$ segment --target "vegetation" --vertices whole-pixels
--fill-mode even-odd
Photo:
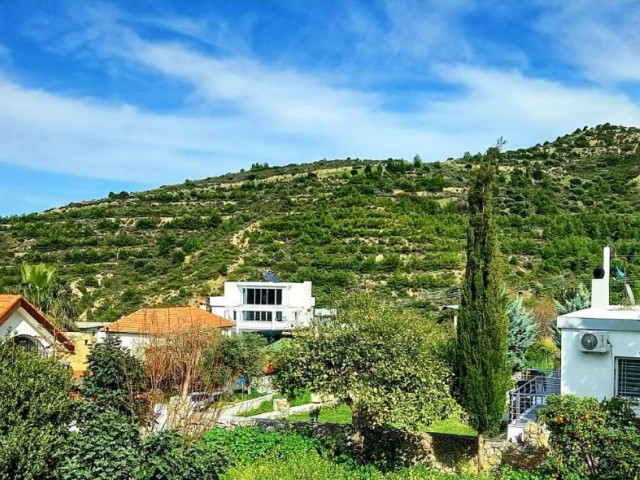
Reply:
[[[114,410],[136,421],[144,418],[147,408],[144,393],[149,387],[142,362],[127,349],[122,347],[118,337],[109,335],[103,343],[99,343],[94,346],[88,358],[88,367],[83,379],[81,390],[82,396],[92,401],[103,410]]]
[[[529,349],[535,342],[539,330],[539,326],[533,319],[531,314],[524,306],[523,299],[520,297],[508,304],[507,313],[509,321],[508,326],[508,357],[511,367],[516,370],[522,370],[526,363],[526,354]]]
[[[58,279],[56,269],[42,264],[34,265],[22,264],[20,270],[20,284],[17,291],[25,298],[33,304],[50,318],[56,326],[63,330],[75,330],[75,323],[73,319],[74,313],[69,303],[68,292],[66,288]]]
[[[220,294],[224,280],[261,279],[263,269],[270,268],[281,281],[313,280],[318,305],[331,306],[333,295],[367,290],[401,305],[428,312],[436,306],[458,303],[459,281],[463,273],[468,178],[473,169],[464,168],[479,161],[474,154],[439,163],[407,162],[397,159],[378,161],[351,159],[264,168],[97,200],[73,204],[46,212],[0,219],[0,290],[14,290],[21,282],[20,265],[44,263],[56,268],[58,277],[69,289],[71,306],[87,320],[112,321],[144,305],[184,304],[202,294]],[[508,290],[555,297],[564,289],[590,280],[592,267],[600,264],[602,244],[615,243],[619,258],[640,251],[640,220],[635,213],[640,208],[639,129],[600,125],[527,149],[502,153],[497,163],[495,206],[501,234],[501,249],[509,266],[505,278]],[[627,271],[629,279],[640,278],[640,264],[631,256]],[[621,298],[622,284],[614,284],[612,299]]]
[[[548,399],[548,407],[542,411],[539,417],[548,427],[551,434],[550,441],[551,451],[547,458],[547,462],[555,476],[565,479],[631,479],[640,477],[640,435],[638,419],[634,411],[635,405],[619,398],[614,398],[600,402],[592,398],[581,398],[570,396],[554,396]]]
[[[483,451],[483,436],[495,434],[499,431],[505,408],[505,398],[510,382],[507,358],[508,319],[500,266],[496,227],[492,209],[492,193],[495,171],[495,162],[499,156],[499,149],[494,147],[489,150],[482,163],[472,177],[469,193],[469,224],[467,236],[467,262],[461,295],[460,313],[457,331],[458,341],[456,348],[458,355],[456,366],[458,375],[461,403],[469,417],[471,426],[477,430],[479,456]],[[480,458],[478,465],[480,469],[484,462]]]
[[[29,480],[53,478],[66,456],[67,440],[69,436],[69,425],[72,419],[73,403],[70,394],[72,384],[70,370],[51,359],[41,358],[36,353],[25,351],[8,341],[0,340],[0,479],[19,478]]]
[[[292,394],[301,390],[309,390],[325,396],[332,395],[348,406],[352,415],[353,439],[357,459],[364,450],[366,434],[377,427],[393,423],[405,425],[410,428],[417,423],[427,424],[447,416],[455,406],[449,391],[451,375],[450,368],[442,357],[437,334],[433,326],[421,321],[416,315],[390,307],[375,301],[368,294],[353,297],[339,307],[337,316],[333,320],[297,330],[294,339],[278,355],[274,371],[274,382],[280,391]]]

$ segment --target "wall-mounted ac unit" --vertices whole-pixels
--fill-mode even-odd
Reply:
[[[611,345],[609,341],[609,332],[593,331],[588,332],[582,332],[579,336],[579,345],[582,352],[589,353],[603,353],[607,352],[611,349]]]

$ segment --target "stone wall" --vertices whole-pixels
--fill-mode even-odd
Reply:
[[[408,466],[418,463],[428,464],[439,470],[446,471],[456,470],[465,465],[472,466],[477,463],[477,437],[471,436],[437,433],[416,433],[397,428],[384,428],[365,439],[368,456],[385,459],[391,464]],[[505,465],[530,469],[539,467],[546,454],[548,442],[548,433],[544,427],[533,422],[525,426],[524,441],[520,443],[513,443],[501,438],[485,440],[484,451],[485,469],[489,470]],[[350,425],[328,424],[288,423],[277,420],[256,419],[247,423],[264,429],[281,429],[288,425],[295,430],[307,432],[319,439],[344,439],[345,447],[349,445]]]

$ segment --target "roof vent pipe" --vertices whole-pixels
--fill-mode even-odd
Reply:
[[[593,273],[591,296],[591,308],[605,308],[609,307],[609,288],[610,266],[610,261],[611,247],[607,245],[603,250],[603,263],[602,268],[596,268]]]

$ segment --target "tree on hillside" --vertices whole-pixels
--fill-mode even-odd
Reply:
[[[21,282],[18,290],[21,295],[52,319],[55,324],[60,328],[64,330],[75,330],[75,324],[73,320],[74,312],[70,305],[67,290],[57,277],[56,269],[43,264],[32,265],[26,264],[22,264],[20,272],[21,276]]]
[[[12,342],[0,340],[0,479],[57,479],[57,469],[66,456],[67,441],[74,403],[71,397],[72,380],[70,370],[51,358],[42,358],[37,354],[15,346]]]
[[[377,302],[369,295],[356,295],[338,308],[338,315],[333,319],[294,331],[294,338],[275,356],[274,383],[282,393],[292,396],[303,390],[334,396],[350,408],[352,415],[354,453],[359,462],[364,460],[365,437],[378,427],[391,423],[415,427],[418,423],[427,424],[447,416],[455,406],[449,390],[451,373],[446,362],[440,355],[439,338],[433,327],[418,316]]]
[[[496,434],[499,430],[506,404],[506,398],[510,377],[507,355],[508,318],[506,312],[506,301],[500,269],[498,240],[492,205],[495,170],[495,164],[500,157],[499,147],[489,148],[479,168],[472,172],[468,197],[469,223],[467,232],[466,267],[461,293],[461,301],[457,332],[458,342],[457,376],[459,383],[461,404],[469,415],[470,423],[478,432],[478,469],[483,467],[483,447],[485,434]]]
[[[538,333],[539,327],[533,319],[531,312],[524,307],[522,298],[520,297],[509,303],[507,310],[509,320],[508,335],[508,356],[511,367],[516,370],[521,370],[525,365],[525,356],[526,352],[534,343]]]

